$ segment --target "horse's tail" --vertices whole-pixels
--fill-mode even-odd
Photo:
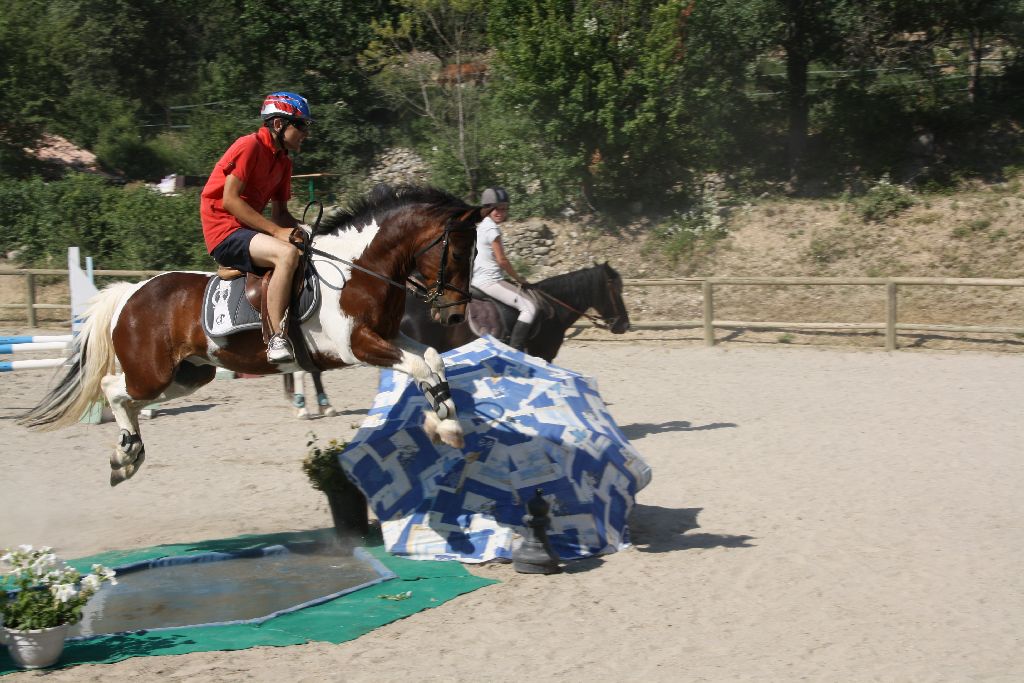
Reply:
[[[111,323],[121,302],[135,285],[128,283],[115,283],[105,288],[92,300],[81,331],[75,336],[69,358],[61,367],[64,373],[35,407],[18,418],[19,423],[33,429],[52,430],[78,423],[93,402],[102,397],[101,381],[103,377],[116,371],[116,360],[111,335]]]

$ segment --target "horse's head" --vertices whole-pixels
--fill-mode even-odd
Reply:
[[[622,296],[623,288],[622,278],[617,271],[606,262],[595,267],[599,269],[602,275],[601,280],[604,284],[605,293],[597,298],[597,303],[594,307],[598,312],[602,320],[608,327],[609,331],[615,334],[621,334],[627,332],[630,327],[629,315]]]
[[[451,210],[424,241],[425,243],[415,254],[415,268],[423,277],[426,288],[425,298],[431,309],[431,316],[443,325],[453,325],[466,321],[466,308],[471,297],[469,287],[473,263],[477,224],[490,213],[493,207],[463,207]]]

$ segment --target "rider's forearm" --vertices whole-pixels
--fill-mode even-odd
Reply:
[[[515,281],[523,284],[524,280],[517,272],[510,262],[505,258],[496,258],[495,260],[499,267],[504,271]]]
[[[225,195],[223,200],[224,208],[235,217],[244,225],[262,233],[281,239],[286,239],[290,232],[290,228],[284,227],[267,218],[257,211],[241,198]]]

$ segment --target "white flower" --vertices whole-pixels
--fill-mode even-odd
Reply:
[[[30,569],[37,575],[41,576],[60,564],[56,555],[52,553],[38,554],[31,564]]]
[[[101,581],[109,581],[113,585],[117,585],[117,582],[115,578],[116,574],[114,570],[98,564],[94,564],[92,568],[93,573],[99,577]]]
[[[72,584],[58,584],[50,587],[50,589],[56,600],[65,603],[78,595],[78,589]]]
[[[100,588],[102,581],[101,577],[95,574],[91,574],[85,577],[84,577],[81,583],[83,590],[91,592],[95,592]]]

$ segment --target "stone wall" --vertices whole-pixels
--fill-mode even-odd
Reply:
[[[561,259],[555,249],[556,235],[546,223],[527,222],[521,223],[510,221],[502,227],[503,236],[502,241],[510,260],[514,263],[525,263],[529,265],[531,273],[537,275],[546,275],[550,267],[560,263]]]
[[[388,148],[379,157],[367,177],[371,187],[381,183],[392,185],[409,184],[428,184],[428,171],[426,163],[417,153],[409,148]]]

